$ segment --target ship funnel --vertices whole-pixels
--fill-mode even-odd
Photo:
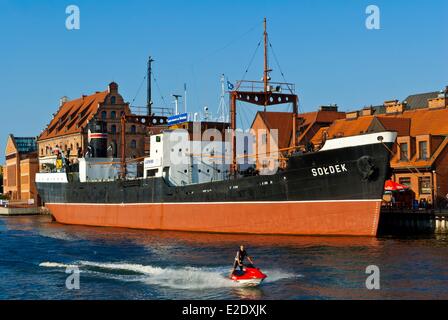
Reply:
[[[89,147],[88,149],[88,153],[90,157],[99,158],[103,158],[107,157],[107,126],[106,122],[93,119],[89,122],[88,129],[88,143]]]

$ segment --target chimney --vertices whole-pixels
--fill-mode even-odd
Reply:
[[[357,111],[354,111],[350,112],[346,112],[346,119],[348,120],[357,119],[359,115],[359,112]]]
[[[59,105],[60,107],[65,103],[67,102],[69,98],[66,96],[62,96],[64,97],[61,97],[59,101]]]
[[[338,107],[337,104],[332,104],[330,105],[320,106],[319,109],[319,111],[333,111],[337,112],[338,111]]]
[[[442,89],[436,98],[428,99],[428,108],[432,109],[443,108],[447,107],[448,105],[448,86],[446,86],[445,89]]]
[[[371,106],[367,106],[369,107],[364,107],[361,111],[361,115],[364,116],[368,116],[373,115],[374,111],[373,107]]]
[[[389,100],[384,102],[384,105],[386,109],[386,114],[403,113],[406,107],[406,102],[401,102],[398,100]]]

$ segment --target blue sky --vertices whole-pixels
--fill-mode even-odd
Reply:
[[[448,2],[443,0],[409,1],[374,0],[314,1],[281,0],[211,1],[192,0],[140,1],[134,0],[124,1],[0,0],[0,91],[1,95],[0,156],[3,160],[7,134],[12,133],[18,136],[35,136],[43,130],[58,106],[59,98],[66,95],[72,98],[104,89],[110,81],[116,81],[126,101],[132,102],[145,75],[147,55],[151,54],[155,58],[154,70],[161,92],[154,85],[153,94],[155,105],[163,106],[162,94],[169,105],[172,100],[171,93],[182,93],[184,81],[188,87],[188,102],[190,111],[200,111],[206,104],[212,112],[217,110],[220,92],[219,74],[225,73],[232,83],[241,78],[262,35],[262,18],[267,17],[270,40],[287,81],[295,83],[300,99],[300,111],[311,111],[324,104],[337,103],[343,111],[350,110],[396,98],[403,99],[409,94],[443,89],[448,83],[448,66],[446,58],[448,53],[446,14],[448,10]],[[381,9],[381,30],[367,30],[365,26],[366,7],[372,3]],[[65,28],[66,6],[74,4],[80,8],[81,30],[70,31]],[[262,75],[262,50],[259,50],[246,78],[259,80]],[[146,99],[144,85],[133,104],[144,106]],[[273,80],[283,81],[272,55]],[[253,111],[246,110],[241,123],[247,126]]]

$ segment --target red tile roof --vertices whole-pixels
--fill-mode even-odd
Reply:
[[[292,130],[292,113],[288,112],[257,112],[261,117],[266,125],[270,129],[278,129],[278,146],[280,149],[289,147],[291,138]]]
[[[326,132],[328,132],[328,127],[321,127],[312,138],[310,141],[314,146],[319,145],[322,143],[325,131]]]
[[[344,118],[345,116],[344,112],[330,111],[313,111],[315,112],[310,112],[298,114],[297,127],[297,132],[301,132],[298,138],[299,142],[303,140],[306,136],[310,137],[315,135],[315,132],[311,132],[312,130],[319,131],[319,126],[313,126],[317,123],[327,126],[330,124],[336,119]],[[264,122],[268,128],[280,130],[278,139],[279,143],[279,148],[285,148],[290,146],[292,134],[292,112],[258,112]]]
[[[408,118],[389,117],[385,116],[382,116],[377,118],[381,123],[386,130],[389,131],[396,131],[399,137],[400,136],[409,136],[411,125],[411,120]]]
[[[403,114],[392,115],[389,117],[399,117],[406,118],[410,119],[411,123],[410,128],[410,135],[415,136],[428,134],[435,135],[448,135],[448,108],[438,109],[427,109],[423,109],[409,110],[402,113]]]
[[[100,104],[104,102],[108,94],[108,91],[103,91],[88,96],[84,96],[78,99],[63,103],[48,126],[41,134],[37,140],[42,140],[64,135],[67,135],[81,132],[88,122],[96,113]]]
[[[366,133],[374,118],[374,116],[363,116],[356,119],[352,119],[348,120],[344,119],[335,120],[332,125],[328,129],[328,138],[331,139],[336,137],[357,135],[361,134]]]

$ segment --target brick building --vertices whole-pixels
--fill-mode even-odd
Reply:
[[[396,100],[385,101],[383,105],[367,107],[361,110],[346,113],[345,119],[336,120],[329,126],[320,130],[311,140],[317,145],[321,145],[326,138],[335,138],[372,132],[385,131],[394,131],[398,133],[397,142],[392,151],[391,166],[393,170],[392,180],[409,186],[416,195],[417,200],[424,199],[432,203],[440,204],[448,193],[448,87],[441,91],[412,95],[402,101]]]
[[[4,168],[3,182],[4,192],[12,201],[18,201],[37,204],[39,201],[37,191],[34,183],[35,179],[35,175],[38,170],[38,164],[36,138],[32,137],[16,137],[10,134],[7,141],[5,153],[6,161]]]
[[[255,146],[254,150],[259,150],[259,144],[266,145],[268,151],[271,144],[269,130],[278,129],[277,144],[278,150],[284,150],[287,154],[288,148],[292,147],[292,126],[293,114],[290,112],[257,112],[250,128],[256,131],[261,130],[267,134],[255,134]],[[296,122],[297,126],[296,130],[297,144],[305,147],[320,130],[329,126],[334,121],[345,117],[345,112],[338,112],[337,106],[321,106],[318,111],[299,114]],[[258,169],[262,166],[266,167],[269,166],[269,160],[258,157],[256,165]],[[282,160],[279,165],[285,165]],[[261,160],[265,163],[260,163]]]
[[[76,162],[79,156],[84,156],[87,151],[88,143],[88,124],[93,119],[98,119],[107,123],[108,142],[108,157],[119,157],[121,148],[121,117],[122,113],[131,114],[129,103],[125,103],[118,91],[118,84],[113,82],[108,85],[107,91],[97,92],[91,95],[81,97],[77,99],[69,101],[65,98],[61,99],[59,108],[48,125],[39,136],[37,142],[38,146],[39,162],[42,170],[46,166],[54,164],[56,156],[53,151],[57,148],[61,149],[71,162]],[[126,123],[126,155],[129,157],[140,157],[144,155],[145,151],[145,139],[146,131],[145,126],[131,123]]]
[[[3,194],[3,167],[4,166],[0,165],[0,195]]]

